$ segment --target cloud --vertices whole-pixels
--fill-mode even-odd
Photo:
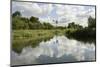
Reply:
[[[30,63],[35,64],[33,63],[37,64],[37,61],[41,60],[42,59],[43,59],[42,64],[44,61],[44,59],[47,59],[46,63],[53,61],[53,62],[57,62],[58,60],[62,60],[59,62],[67,61],[65,62],[76,61],[88,61],[86,60],[90,61],[95,60],[95,45],[93,43],[89,44],[90,43],[85,43],[85,44],[76,40],[66,38],[65,36],[55,36],[55,37],[49,40],[50,41],[43,42],[45,41],[40,42],[38,46],[34,48],[33,48],[30,46],[23,48],[22,53],[19,55],[14,52],[12,52],[11,59],[12,57],[11,61],[12,59],[12,64],[14,65],[19,64],[17,65],[22,64],[32,64]],[[58,42],[55,41],[58,40]],[[50,61],[48,60],[52,60]]]
[[[39,3],[25,2],[12,2],[12,10],[13,12],[18,11],[19,11],[24,15],[22,16],[27,16],[28,17],[33,15],[34,16],[38,17],[48,15],[52,10],[52,4],[47,4],[39,5]]]
[[[57,4],[53,4],[39,3],[25,2],[12,2],[12,12],[19,11],[23,14],[22,15],[26,17],[35,16],[40,18],[40,20],[49,22],[54,25],[55,25],[55,22],[51,20],[57,20],[58,22],[58,24],[56,25],[61,26],[66,26],[69,24],[67,23],[76,22],[74,23],[79,24],[85,27],[86,26],[88,25],[87,22],[88,17],[91,16],[95,18],[95,7],[93,6],[87,6],[73,5],[69,5]]]
[[[63,19],[58,20],[61,22],[59,23],[67,23],[76,22],[74,23],[79,24],[83,26],[87,26],[87,18],[90,16],[95,17],[95,7],[89,6],[80,6],[76,5],[78,6],[74,5],[55,5],[56,7],[56,13],[58,16],[58,18],[65,18]]]

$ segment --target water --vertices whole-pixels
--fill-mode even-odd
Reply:
[[[11,61],[12,65],[19,65],[34,64],[39,64],[52,63],[67,62],[83,61],[94,61],[95,59],[95,44],[93,43],[85,43],[81,41],[79,41],[72,39],[68,39],[67,37],[63,36],[54,36],[53,38],[48,41],[44,42],[46,41],[41,41],[38,46],[37,46],[34,48],[30,46],[25,47],[23,48],[21,53],[19,54],[15,53],[17,52],[12,51],[11,57]]]

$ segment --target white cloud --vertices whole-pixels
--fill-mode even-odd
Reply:
[[[40,42],[38,46],[34,48],[33,48],[30,46],[23,48],[22,53],[19,55],[14,52],[12,52],[11,58],[13,66],[15,64],[32,64],[30,63],[35,64],[37,64],[37,61],[39,61],[39,59],[45,59],[43,58],[47,59],[51,59],[52,61],[54,60],[56,62],[59,60],[57,59],[62,60],[63,57],[63,61],[69,62],[72,61],[88,61],[86,60],[90,61],[95,60],[95,47],[94,43],[88,44],[90,43],[85,43],[85,44],[76,40],[66,38],[65,36],[56,36],[48,41],[44,42],[45,41]],[[69,58],[69,60],[67,60],[65,59]],[[48,61],[50,60],[46,61],[47,62],[51,63]],[[55,41],[58,40],[58,42]],[[42,62],[44,62],[43,60]],[[62,62],[61,60],[60,62]],[[42,56],[44,57],[41,57]],[[70,56],[72,57],[69,57]]]
[[[21,11],[22,15],[25,16],[29,17],[31,16],[35,16],[41,18],[39,19],[45,21],[49,22],[48,21],[53,24],[55,25],[55,23],[51,20],[55,19],[59,21],[60,22],[56,25],[62,26],[66,26],[69,24],[67,23],[75,22],[77,24],[84,25],[82,26],[87,26],[87,18],[90,16],[95,17],[95,7],[91,6],[86,6],[72,5],[68,5],[54,4],[37,3],[27,2],[13,2],[12,5],[12,12],[14,12],[18,10],[19,11]],[[53,15],[52,11],[55,11],[56,15],[56,17],[54,14],[54,18],[52,17]],[[44,16],[46,17],[43,17]]]
[[[94,7],[90,7],[90,6],[75,6],[75,5],[56,5],[57,8],[56,9],[57,9],[56,14],[58,15],[58,18],[61,18],[59,20],[61,23],[71,23],[71,22],[75,22],[76,24],[80,24],[80,25],[87,26],[87,19],[89,16],[95,17],[95,8]],[[63,17],[64,19],[62,19]],[[63,20],[66,19],[66,20]],[[87,7],[88,7],[88,8]],[[86,8],[87,8],[87,9]],[[65,24],[64,25],[65,25]]]
[[[32,16],[33,15],[39,17],[44,15],[48,15],[52,10],[52,4],[44,4],[40,6],[39,5],[38,3],[24,2],[12,2],[12,10],[13,12],[17,11],[21,11],[24,17],[25,16]]]

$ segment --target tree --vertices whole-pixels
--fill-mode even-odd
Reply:
[[[44,22],[43,24],[43,28],[46,29],[52,29],[54,27],[49,23]]]
[[[96,19],[91,17],[91,15],[88,19],[88,28],[96,28]]]
[[[31,16],[30,19],[30,20],[32,23],[36,23],[39,22],[39,18]]]
[[[23,20],[22,20],[18,17],[14,17],[12,20],[12,28],[15,29],[24,29],[25,28],[24,25],[25,24]]]
[[[29,29],[29,27],[28,22],[29,22],[28,18],[22,17],[21,18],[21,13],[18,11],[16,11],[16,12],[12,14],[12,28],[15,29]]]
[[[82,29],[83,27],[81,25],[77,24],[74,23],[76,22],[73,22],[68,24],[68,28],[78,29]]]
[[[39,18],[32,16],[30,18],[24,17],[22,17],[20,12],[18,11],[16,11],[16,12],[12,14],[12,28],[15,29],[53,29],[55,27],[48,22],[40,23]]]
[[[11,17],[16,17],[17,15],[17,17],[21,16],[21,13],[18,11],[17,11],[11,15],[13,16]]]
[[[75,22],[70,23],[68,24],[68,28],[74,28],[75,24]]]

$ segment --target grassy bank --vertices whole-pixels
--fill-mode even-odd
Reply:
[[[65,31],[66,30],[13,30],[12,33],[13,38],[12,39],[13,44],[12,45],[12,49],[18,53],[20,53],[24,47],[31,45],[33,47],[37,46],[37,44],[38,46],[41,41],[46,41],[52,38],[54,37],[52,36],[59,35],[64,35]]]
[[[88,42],[86,41],[90,42],[88,41],[93,42],[95,39],[95,30],[89,30],[81,29],[83,30],[71,29],[56,29],[48,30],[44,30],[40,29],[42,30],[13,30],[12,33],[12,38],[13,36],[12,40],[13,44],[12,43],[12,48],[15,52],[20,53],[24,47],[28,46],[32,46],[33,48],[37,46],[37,44],[38,46],[40,42],[43,41],[47,41],[51,39],[52,37],[53,39],[53,36],[57,35],[61,36],[59,35],[65,35],[69,38],[75,39],[81,41]]]
[[[53,30],[13,30],[13,35],[14,39],[26,39],[31,37],[33,39],[37,39],[40,38],[38,39],[43,38],[50,37],[54,35],[55,33],[55,31]]]

